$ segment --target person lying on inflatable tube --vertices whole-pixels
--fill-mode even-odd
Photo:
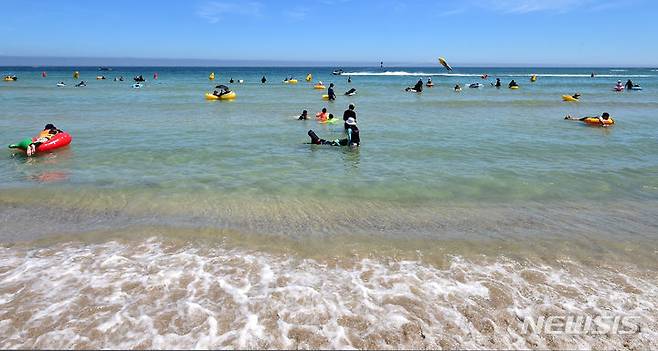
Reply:
[[[230,88],[224,85],[217,85],[215,88],[220,90],[215,90],[213,91],[213,95],[217,96],[218,98],[224,95],[231,93],[231,92]]]
[[[593,116],[595,117],[590,116],[579,118],[575,118],[569,115],[565,116],[565,120],[581,121],[587,124],[594,125],[598,125],[606,127],[615,123],[614,119],[610,117],[609,113],[605,112],[600,116]]]
[[[27,156],[31,156],[35,154],[39,146],[48,142],[56,135],[64,132],[56,127],[52,124],[47,124],[37,137],[33,139],[31,138],[27,138],[16,144],[9,145],[9,148],[14,148],[25,149]]]
[[[356,126],[356,122],[353,118],[349,118],[346,122],[350,127],[347,131],[347,138],[342,139],[328,140],[323,139],[319,138],[313,130],[309,130],[307,134],[308,134],[311,139],[310,144],[319,145],[342,146],[347,146],[356,147],[360,145],[360,133],[358,127]]]

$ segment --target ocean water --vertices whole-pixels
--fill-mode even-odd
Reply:
[[[17,82],[0,82],[0,141],[6,145],[34,135],[48,122],[73,134],[73,143],[68,148],[30,158],[7,148],[0,164],[0,347],[7,348],[220,348],[616,348],[639,349],[658,348],[658,73],[655,69],[563,68],[458,68],[450,74],[439,68],[345,68],[345,76],[331,76],[332,68],[119,68],[103,73],[94,68],[3,68],[0,75],[17,74]],[[522,334],[523,319],[561,314],[632,316],[641,319],[641,330],[632,334]],[[339,119],[349,103],[355,103],[363,145],[356,149],[308,145],[308,129],[327,139],[343,137],[342,126],[295,120],[304,108],[311,115],[325,107]],[[608,111],[617,123],[610,129],[563,120],[564,116],[598,115]],[[327,103],[303,78],[309,73],[324,84],[335,83],[338,100]],[[203,94],[217,84],[229,85],[238,95],[234,101],[205,101]],[[430,76],[436,85],[420,94],[405,93],[404,88]],[[644,90],[614,93],[615,81],[630,78]],[[498,76],[505,86],[513,78],[522,86],[518,90],[490,87]],[[78,70],[89,86],[76,89],[72,71]],[[142,73],[147,80],[141,89],[132,89],[132,77]],[[581,93],[578,103],[561,102],[561,94]],[[296,85],[282,84],[284,77],[292,75],[301,81]],[[353,97],[341,95],[353,86],[359,93]],[[466,88],[472,82],[484,83],[483,89]],[[229,79],[245,79],[245,84],[228,84]]]

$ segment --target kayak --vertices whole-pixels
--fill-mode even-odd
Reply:
[[[602,124],[600,119],[596,117],[589,117],[585,119],[584,118],[583,122],[589,125],[601,126]],[[603,120],[603,125],[614,125],[615,123],[613,119],[611,118],[607,119],[609,120]]]
[[[228,93],[220,96],[217,96],[211,93],[205,93],[205,98],[208,100],[230,100],[235,99],[237,95],[236,94],[236,93],[232,91]]]
[[[60,148],[64,147],[70,144],[72,140],[71,135],[66,132],[60,132],[55,135],[48,141],[39,145],[36,149],[36,153],[41,153],[54,150]],[[16,144],[9,145],[9,148],[14,148],[26,151],[27,147],[33,142],[37,140],[36,136],[35,138],[27,138]]]
[[[562,100],[565,101],[571,102],[575,102],[579,101],[579,99],[572,97],[574,96],[568,95],[562,95]]]

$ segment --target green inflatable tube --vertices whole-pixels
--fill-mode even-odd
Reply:
[[[9,145],[9,148],[17,148],[21,149],[26,150],[28,146],[32,143],[32,139],[31,138],[27,138],[22,140],[18,143]]]

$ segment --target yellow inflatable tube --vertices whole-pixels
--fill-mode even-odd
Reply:
[[[519,86],[512,86],[510,87],[508,88],[510,89],[519,89]]]
[[[316,84],[315,86],[314,84],[314,89],[318,89],[319,90],[327,88],[323,85]]]
[[[323,95],[322,94],[322,99],[325,100],[329,100],[329,95],[327,94]]]
[[[602,125],[601,120],[598,119],[600,118],[594,117],[588,117],[590,118],[586,118],[583,122],[589,125]],[[613,125],[615,124],[614,119],[610,118],[607,120],[603,120],[603,125]]]
[[[297,84],[298,82],[298,80],[296,79],[290,79],[292,80],[288,80],[287,83],[288,84]]]
[[[230,100],[235,99],[237,95],[236,94],[235,92],[231,91],[230,93],[220,96],[219,97],[209,92],[205,93],[205,98],[208,100]]]
[[[579,100],[570,95],[562,95],[562,99],[563,101],[572,102],[578,102]]]

